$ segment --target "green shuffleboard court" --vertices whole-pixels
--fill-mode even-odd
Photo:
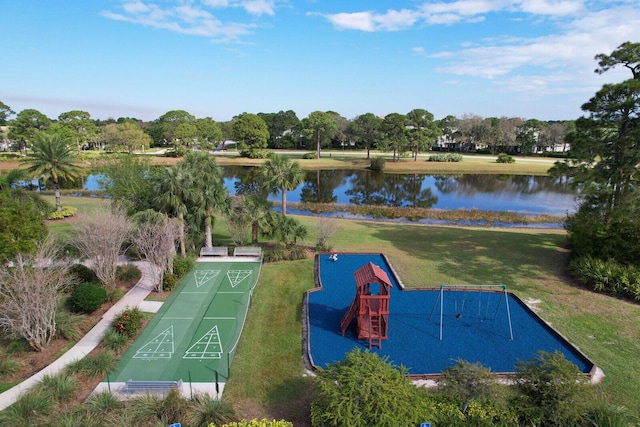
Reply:
[[[131,389],[133,384],[147,384],[152,389],[158,384],[181,381],[183,390],[212,392],[221,393],[220,387],[229,377],[231,363],[239,340],[255,286],[260,273],[261,261],[248,261],[197,262],[194,270],[189,272],[134,342],[121,358],[115,371],[111,372],[105,382],[109,388]]]

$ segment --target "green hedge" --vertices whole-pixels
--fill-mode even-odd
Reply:
[[[463,161],[463,157],[461,154],[457,153],[444,153],[440,154],[434,154],[430,155],[428,161],[433,162],[459,162]]]
[[[618,296],[622,296],[636,301],[640,301],[640,269],[634,266],[621,264],[611,260],[603,260],[587,256],[572,260],[569,266],[569,272],[581,283],[596,291]]]

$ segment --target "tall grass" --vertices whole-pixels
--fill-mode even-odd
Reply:
[[[43,378],[41,383],[38,388],[43,392],[49,395],[57,401],[60,402],[64,402],[69,400],[73,397],[78,385],[76,378],[65,373],[60,373],[56,375],[45,375]]]

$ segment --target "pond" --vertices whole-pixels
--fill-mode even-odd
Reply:
[[[474,209],[490,211],[507,211],[525,215],[538,215],[545,214],[559,216],[574,212],[577,208],[576,192],[567,178],[554,178],[546,176],[514,176],[465,174],[459,175],[393,174],[362,170],[319,170],[305,172],[305,179],[296,189],[287,192],[287,202],[335,203],[346,205],[380,205],[396,207],[416,207],[448,210],[465,209]],[[256,167],[227,166],[223,168],[225,184],[231,195],[247,194],[257,189],[256,183],[258,171]],[[84,181],[84,190],[99,190],[100,174],[90,174]],[[278,202],[281,196],[278,190],[270,199]]]
[[[349,205],[380,205],[396,207],[417,207],[449,210],[462,209],[476,209],[490,211],[508,211],[526,215],[563,215],[576,211],[576,192],[567,178],[554,178],[546,176],[513,176],[464,174],[460,175],[388,174],[366,170],[319,170],[305,172],[305,181],[294,190],[287,192],[287,202],[335,203]],[[249,167],[224,167],[225,183],[231,194],[247,194],[255,188],[257,169]],[[279,191],[272,199],[279,200]]]

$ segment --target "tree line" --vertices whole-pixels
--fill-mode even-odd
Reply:
[[[0,126],[8,126],[8,131],[3,137],[6,149],[23,150],[32,145],[38,132],[58,134],[74,143],[78,151],[84,148],[100,148],[131,153],[153,147],[171,147],[177,155],[183,155],[186,150],[196,148],[204,150],[223,148],[226,140],[236,141],[243,156],[258,158],[266,157],[266,149],[303,149],[315,151],[318,158],[322,149],[375,149],[393,153],[394,160],[409,154],[416,160],[419,153],[433,149],[453,151],[473,151],[484,150],[492,153],[503,152],[528,154],[551,151],[566,151],[568,147],[565,137],[573,128],[573,121],[546,122],[534,119],[499,117],[484,118],[476,115],[450,116],[435,121],[433,114],[424,109],[415,109],[405,114],[391,113],[383,117],[367,112],[349,120],[334,111],[315,111],[301,119],[291,110],[274,113],[242,113],[229,121],[219,122],[210,117],[198,118],[184,110],[172,110],[149,122],[124,117],[106,120],[93,120],[89,112],[78,110],[64,112],[54,121],[35,109],[26,109],[16,114],[9,106],[0,101]]]

